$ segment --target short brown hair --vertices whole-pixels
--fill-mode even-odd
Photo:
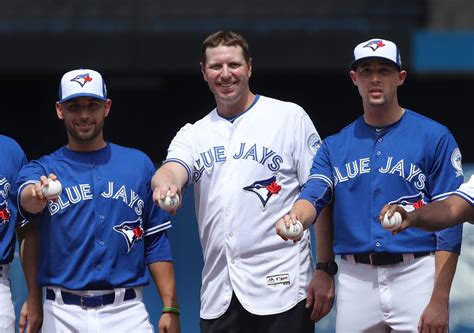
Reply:
[[[213,48],[217,47],[221,45],[226,46],[240,46],[242,50],[244,58],[248,65],[250,62],[251,57],[250,55],[249,46],[247,42],[243,36],[239,34],[232,31],[224,31],[220,30],[210,35],[203,41],[201,51],[201,61],[204,65],[206,62],[206,50],[209,48]]]

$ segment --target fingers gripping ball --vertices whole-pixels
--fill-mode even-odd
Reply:
[[[53,180],[48,178],[48,186],[42,186],[42,192],[45,197],[49,197],[58,196],[61,194],[62,190],[62,186],[59,180]]]
[[[303,234],[304,228],[303,230],[303,226],[300,221],[296,220],[296,224],[291,224],[289,228],[287,228],[285,224],[282,225],[281,230],[283,235],[287,238],[291,240],[295,240],[301,238]]]
[[[165,198],[166,199],[159,199],[159,205],[163,210],[167,211],[171,211],[176,209],[179,205],[179,195],[177,194],[170,196],[168,192]]]
[[[391,231],[396,230],[400,227],[402,220],[401,214],[399,212],[395,212],[389,219],[387,214],[388,213],[386,213],[382,222],[382,226],[386,229]]]

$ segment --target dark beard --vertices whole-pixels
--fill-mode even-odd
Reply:
[[[73,128],[75,127],[70,127],[66,125],[66,129],[69,136],[78,142],[83,142],[85,143],[93,141],[101,134],[103,127],[104,123],[103,121],[100,123],[98,123],[93,132],[89,133],[85,136],[81,135],[78,131]]]

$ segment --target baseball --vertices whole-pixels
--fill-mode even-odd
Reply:
[[[170,196],[169,194],[169,192],[165,198],[166,199],[160,199],[159,201],[159,205],[163,210],[167,211],[171,211],[176,209],[179,205],[179,195],[175,194],[174,196]]]
[[[303,234],[303,230],[304,232],[303,226],[300,221],[297,220],[295,224],[291,224],[289,228],[287,228],[284,224],[281,228],[283,235],[287,238],[291,240],[299,239]]]
[[[48,178],[48,186],[43,186],[42,188],[42,192],[45,197],[49,197],[58,196],[61,194],[62,190],[62,186],[59,180],[53,180]]]
[[[387,213],[386,213],[382,222],[383,223],[381,223],[384,228],[391,231],[396,230],[400,227],[402,220],[401,214],[399,212],[395,212],[392,216],[393,217],[388,218]]]

